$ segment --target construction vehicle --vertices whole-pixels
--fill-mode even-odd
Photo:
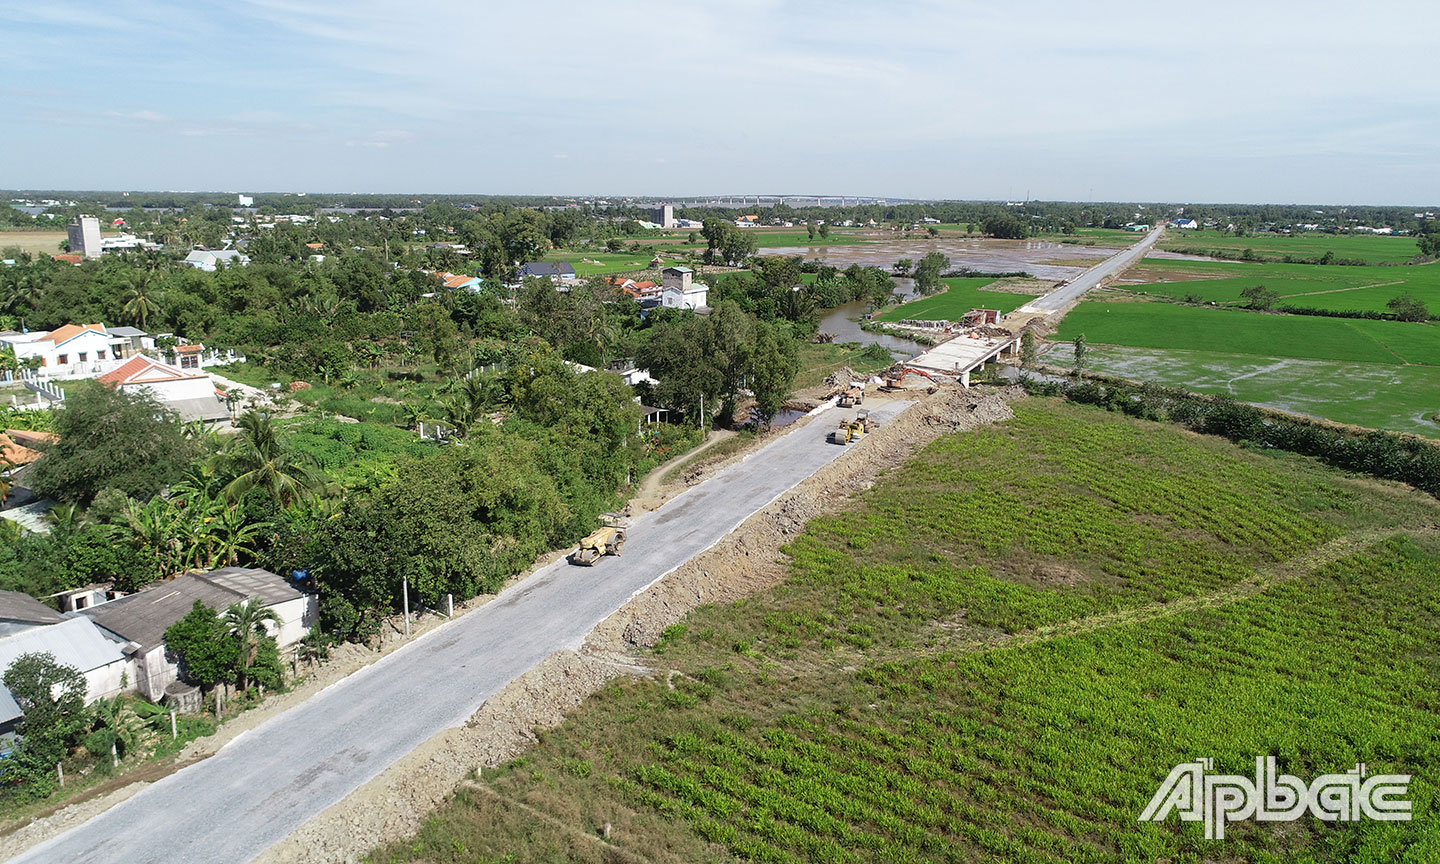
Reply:
[[[923,370],[911,367],[902,367],[898,373],[887,375],[884,382],[884,388],[888,390],[898,389],[905,376],[913,374],[922,376],[930,380],[932,384],[937,383],[931,374]]]
[[[845,445],[855,443],[861,439],[876,426],[868,417],[868,411],[861,411],[854,420],[842,419],[835,430],[831,434],[829,441],[836,444]]]
[[[624,529],[615,524],[608,524],[594,531],[581,540],[579,546],[567,559],[574,565],[593,566],[603,555],[620,555],[626,539],[626,533]]]
[[[864,390],[863,385],[857,384],[852,384],[843,391],[840,396],[838,402],[839,406],[845,408],[854,407],[863,403],[864,395]]]

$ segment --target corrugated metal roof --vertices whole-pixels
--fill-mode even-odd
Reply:
[[[302,593],[286,582],[284,578],[267,570],[256,568],[229,567],[201,574],[196,574],[194,578],[204,580],[239,593],[247,598],[255,597],[260,599],[263,605],[270,606],[300,597]]]
[[[106,637],[90,619],[79,616],[68,618],[57,624],[37,627],[0,640],[0,670],[8,669],[17,658],[24,654],[38,652],[50,652],[58,661],[87,672],[125,659],[120,644]]]
[[[122,598],[80,610],[81,614],[91,617],[100,627],[126,640],[138,643],[147,650],[162,643],[165,629],[184,618],[191,611],[196,600],[222,613],[229,605],[257,596],[266,607],[301,596],[300,592],[288,584],[283,577],[262,569],[230,567],[201,574],[187,574]]]
[[[134,641],[146,650],[162,644],[165,630],[185,617],[191,610],[196,600],[218,611],[244,599],[238,592],[186,576],[175,579],[122,598],[93,606],[79,611],[106,630],[127,641]]]
[[[0,590],[0,619],[40,624],[54,624],[65,620],[59,613],[27,594],[15,591]]]

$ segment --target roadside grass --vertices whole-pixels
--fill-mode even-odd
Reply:
[[[941,320],[958,321],[967,312],[975,308],[997,309],[1003,313],[1007,313],[1025,304],[1037,295],[1032,295],[984,290],[984,286],[993,284],[996,280],[989,277],[964,277],[943,279],[946,288],[943,292],[886,309],[876,317],[879,321],[892,322],[906,319],[919,320]]]
[[[1068,342],[1083,333],[1089,343],[1165,349],[1197,350],[1268,357],[1330,360],[1397,365],[1407,363],[1440,365],[1440,329],[1427,324],[1254,313],[1233,309],[1196,307],[1154,302],[1124,302],[1084,301],[1065,317],[1055,338]]]
[[[1375,264],[1408,262],[1420,253],[1415,238],[1407,236],[1363,235],[1308,233],[1287,235],[1267,233],[1244,237],[1227,236],[1211,231],[1190,231],[1170,230],[1158,244],[1160,249],[1191,254],[1210,255],[1217,251],[1231,255],[1239,255],[1248,249],[1261,258],[1279,260],[1286,256],[1300,259],[1319,258],[1329,251],[1337,258],[1364,260]]]
[[[1229,395],[1242,401],[1342,423],[1440,438],[1440,423],[1434,419],[1440,412],[1440,366],[1406,366],[1328,361],[1265,358],[1216,352],[1094,345],[1086,365],[1092,371],[1217,395]],[[1061,367],[1069,364],[1067,345],[1057,345],[1046,360]]]
[[[1348,478],[1301,457],[1262,454],[1166,426],[1032,398],[1005,424],[941,438],[833,515],[816,520],[794,544],[788,582],[745,601],[695,610],[654,648],[651,679],[612,682],[523,757],[492,771],[434,812],[417,835],[373,852],[369,861],[995,861],[1205,860],[1215,850],[1193,823],[1137,823],[1138,815],[1173,765],[1205,755],[1216,758],[1216,770],[1248,774],[1257,755],[1277,755],[1288,772],[1307,779],[1366,762],[1375,773],[1412,773],[1417,822],[1232,824],[1224,847],[1228,861],[1427,860],[1440,852],[1427,820],[1433,808],[1440,746],[1433,734],[1440,594],[1434,533],[1440,502],[1393,484]]]
[[[801,367],[792,384],[792,389],[801,390],[821,385],[826,377],[845,366],[865,375],[889,368],[895,361],[884,349],[871,351],[857,343],[830,343],[826,344],[806,343],[800,346],[799,356]]]
[[[711,446],[687,459],[665,473],[660,480],[665,484],[679,482],[687,473],[724,460],[732,456],[750,449],[758,434],[749,430],[740,430],[730,437]]]
[[[67,765],[64,788],[57,786],[49,796],[38,799],[29,799],[6,794],[0,795],[0,837],[65,806],[137,781],[156,779],[150,775],[157,770],[168,774],[170,762],[189,742],[215,734],[219,726],[212,714],[206,713],[198,715],[176,715],[177,736],[171,739],[168,726],[168,717],[162,719],[163,731],[146,730],[137,752],[127,754],[117,766],[112,766],[108,752],[95,757],[93,763],[77,770],[77,766]],[[237,712],[227,711],[227,717]]]

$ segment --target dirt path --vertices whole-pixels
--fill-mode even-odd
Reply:
[[[697,447],[685,453],[680,454],[651,470],[636,490],[627,508],[630,512],[635,513],[656,509],[666,500],[684,488],[684,484],[665,483],[664,478],[671,470],[722,442],[734,437],[736,433],[731,430],[716,430],[711,432],[707,440]]]

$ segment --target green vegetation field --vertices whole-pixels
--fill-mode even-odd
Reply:
[[[1186,280],[1119,286],[1128,290],[1179,298],[1194,297],[1207,302],[1238,304],[1245,302],[1240,293],[1247,288],[1261,284],[1281,296],[1280,304],[1336,310],[1388,311],[1386,304],[1395,296],[1410,295],[1420,300],[1433,310],[1440,310],[1440,265],[1350,267],[1288,264],[1258,264],[1150,260],[1144,262],[1144,272],[1149,275]]]
[[[1208,255],[1217,250],[1229,255],[1241,255],[1247,248],[1262,258],[1278,260],[1288,255],[1298,259],[1319,258],[1329,251],[1337,258],[1359,259],[1374,263],[1401,263],[1409,261],[1419,253],[1414,237],[1400,236],[1307,233],[1290,235],[1276,234],[1261,234],[1245,237],[1225,236],[1213,231],[1197,232],[1170,230],[1159,245],[1161,249]]]
[[[1056,232],[1039,234],[1037,238],[1059,243],[1106,247],[1123,248],[1134,244],[1144,237],[1143,233],[1126,231],[1122,229],[1090,228],[1078,228],[1073,236]]]
[[[919,320],[945,320],[958,321],[966,312],[976,308],[997,309],[1006,314],[1033,299],[1034,295],[1029,295],[983,290],[983,286],[991,284],[996,280],[989,277],[966,277],[962,278],[949,278],[942,280],[947,287],[942,293],[918,299],[886,310],[877,317],[880,321]]]
[[[1364,363],[1440,365],[1440,329],[1430,324],[1262,314],[1230,309],[1217,309],[1148,302],[1083,301],[1064,320],[1056,337],[1067,341],[1082,333],[1090,343],[1139,347],[1206,351],[1274,357],[1348,361]]]
[[[417,836],[375,853],[371,861],[734,861],[797,862],[1428,861],[1440,854],[1433,818],[1440,740],[1433,735],[1440,600],[1438,502],[1392,484],[1352,480],[1299,458],[1272,456],[1096,410],[1031,399],[1005,424],[941,439],[889,474],[840,514],[815,520],[794,544],[788,582],[747,601],[695,611],[655,648],[653,679],[612,683],[530,753],[471,784],[429,818]],[[1307,778],[1366,762],[1371,771],[1414,774],[1415,822],[1237,824],[1220,847],[1191,823],[1139,824],[1138,814],[1174,764],[1209,755],[1221,771],[1248,772],[1256,755],[1277,755],[1287,771]]]
[[[1362,426],[1440,438],[1440,366],[1412,366],[1269,358],[1215,352],[1094,346],[1086,366],[1092,371],[1214,395],[1230,395],[1239,400],[1291,412]],[[1061,344],[1046,359],[1054,365],[1069,365],[1071,353]]]

